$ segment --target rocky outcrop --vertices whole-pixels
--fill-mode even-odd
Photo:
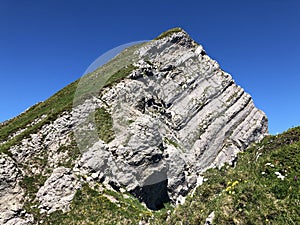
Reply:
[[[40,203],[39,207],[41,211],[41,213],[45,212],[50,213],[58,210],[67,211],[70,204],[76,192],[76,190],[80,188],[80,184],[77,177],[67,168],[62,167],[58,167],[53,171],[51,176],[47,179],[45,183],[39,190],[36,195],[36,196]]]
[[[195,43],[183,30],[160,39],[138,45],[124,51],[110,63],[88,75],[78,87],[74,106],[71,112],[65,111],[52,121],[9,148],[10,156],[2,154],[0,161],[0,194],[1,198],[0,207],[1,223],[14,224],[25,224],[33,220],[23,209],[22,202],[26,201],[25,194],[19,184],[24,175],[31,176],[40,175],[48,177],[34,196],[40,212],[49,213],[59,210],[67,211],[77,189],[80,189],[82,182],[100,182],[119,191],[129,191],[153,210],[158,209],[167,201],[180,202],[187,193],[200,183],[202,172],[212,167],[220,167],[235,160],[237,153],[247,148],[251,143],[261,140],[267,133],[267,119],[264,113],[255,107],[251,97],[241,87],[237,86],[231,76],[222,70],[217,62],[208,56],[202,46]],[[27,130],[30,124],[9,137],[13,138]],[[46,120],[48,115],[40,115],[33,124]],[[101,122],[95,117],[97,109],[102,109]],[[85,93],[92,81],[92,86],[97,88],[90,93]],[[79,93],[83,93],[90,98],[81,98]],[[107,82],[112,76],[113,80],[108,86]],[[103,134],[110,137],[101,139]],[[125,77],[122,68],[128,73]],[[99,84],[94,82],[103,79]],[[101,74],[111,75],[101,77]],[[113,77],[117,72],[117,78]]]
[[[234,160],[238,152],[244,150],[250,143],[261,140],[267,132],[267,119],[264,113],[255,107],[251,98],[242,88],[236,85],[229,74],[221,70],[217,62],[211,59],[205,52],[202,46],[198,45],[184,32],[178,32],[168,37],[146,44],[137,50],[138,59],[134,64],[136,69],[130,73],[127,78],[113,86],[102,90],[100,96],[95,103],[91,105],[88,109],[104,107],[110,113],[113,120],[114,140],[107,144],[96,138],[90,139],[92,147],[85,152],[78,166],[83,168],[87,168],[94,174],[101,174],[102,179],[107,179],[119,187],[124,186],[136,196],[146,203],[148,207],[156,209],[165,199],[170,199],[175,202],[196,186],[199,175],[208,168],[221,166]],[[167,196],[160,198],[162,202],[158,203],[154,200],[157,193],[157,183],[160,190],[167,190]],[[95,123],[88,129],[96,129]]]
[[[71,114],[66,112],[63,114],[50,124],[45,125],[36,133],[30,134],[30,136],[23,139],[21,144],[15,145],[10,148],[10,152],[12,153],[12,157],[18,162],[28,165],[26,168],[26,172],[30,174],[38,174],[45,173],[45,170],[54,168],[66,161],[70,156],[67,151],[62,151],[62,148],[69,146],[72,140],[70,136],[74,122],[73,122]],[[41,119],[37,119],[40,121],[46,118],[46,116],[42,116]]]
[[[21,225],[25,224],[29,224],[32,220],[31,215],[27,214],[23,207],[22,201],[24,196],[24,190],[20,187],[19,182],[22,176],[22,175],[16,165],[11,158],[4,154],[0,154],[0,224],[9,224],[13,225],[17,224]]]

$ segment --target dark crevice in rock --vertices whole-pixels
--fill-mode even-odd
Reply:
[[[170,64],[166,66],[165,66],[158,71],[163,72],[165,72],[170,71],[174,69],[174,66]]]
[[[150,164],[158,163],[158,162],[162,160],[163,157],[162,154],[155,154],[154,156],[153,154],[149,160]]]
[[[244,109],[248,106],[251,101],[251,98],[249,97],[243,106],[242,108],[237,111],[231,116],[229,121],[228,122],[235,118],[240,112],[244,111]],[[241,94],[240,98],[238,98],[238,99],[235,103],[239,100],[240,100],[240,99],[242,96]],[[244,93],[243,94],[244,96]]]
[[[114,190],[120,192],[120,185],[116,182],[112,180],[111,179],[108,183]]]
[[[135,104],[135,108],[142,112],[143,113],[145,113],[145,108],[146,104],[145,97],[144,97],[139,100],[138,101],[136,105]]]
[[[166,104],[163,100],[159,99],[151,98],[147,100],[146,99],[145,97],[144,97],[140,99],[135,106],[135,108],[139,110],[140,112],[144,113],[155,110],[157,112],[168,119],[169,121],[172,117],[172,115],[171,113],[166,111],[166,109],[170,107],[173,104],[169,103]]]
[[[152,210],[158,210],[163,208],[164,207],[164,203],[166,203],[170,202],[170,197],[169,199],[167,184],[168,184],[168,180],[167,179],[160,182],[154,184],[148,185],[142,187],[138,187],[131,193],[136,197],[140,200],[140,201],[145,203],[148,208]]]

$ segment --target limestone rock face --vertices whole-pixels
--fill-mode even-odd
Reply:
[[[96,103],[87,108],[105,107],[110,113],[113,120],[114,139],[106,145],[102,140],[93,142],[93,146],[86,151],[77,166],[79,168],[88,168],[93,173],[101,174],[101,179],[106,179],[120,187],[124,186],[136,196],[146,203],[149,208],[156,209],[167,199],[178,201],[196,186],[200,173],[211,167],[219,167],[234,160],[238,152],[244,150],[250,143],[261,140],[267,132],[267,119],[264,113],[255,107],[249,94],[245,93],[243,89],[235,84],[231,76],[220,69],[218,63],[207,55],[202,47],[197,44],[184,32],[178,32],[168,37],[148,43],[137,50],[138,60],[133,64],[136,68],[127,78],[113,86],[102,90]],[[155,197],[160,191],[167,192],[167,197],[161,197],[161,202],[156,202]]]
[[[31,217],[22,209],[23,206],[22,201],[24,193],[23,189],[19,186],[19,181],[22,176],[16,165],[11,158],[4,154],[0,154],[0,224],[27,224],[31,221]],[[24,218],[19,218],[21,216]]]
[[[223,71],[217,62],[209,57],[202,46],[194,42],[185,32],[181,31],[157,40],[142,44],[126,50],[111,64],[102,71],[120,72],[121,68],[132,68],[125,78],[113,82],[86,96],[92,96],[75,104],[72,110],[62,112],[54,119],[10,147],[10,155],[0,154],[0,224],[24,224],[32,222],[31,215],[25,212],[22,202],[26,202],[25,192],[18,183],[25,177],[44,176],[46,181],[38,187],[33,199],[41,213],[49,213],[59,210],[67,211],[77,189],[81,188],[82,183],[100,182],[117,190],[130,192],[152,209],[158,209],[166,202],[178,203],[197,185],[201,183],[201,173],[211,167],[220,167],[235,160],[237,153],[246,149],[251,143],[261,140],[267,133],[267,119],[264,113],[255,107],[250,95],[237,85],[229,74]],[[9,136],[9,139],[17,137],[34,125],[47,119],[49,115],[40,115],[37,119]],[[102,121],[96,121],[96,109],[102,109]],[[90,74],[92,82],[103,78],[96,73]],[[82,87],[87,87],[88,83],[83,83]],[[8,140],[0,144],[4,145]]]
[[[80,184],[77,177],[71,173],[70,169],[62,167],[58,167],[53,171],[51,176],[47,179],[44,185],[39,190],[36,195],[38,200],[40,201],[40,206],[41,212],[45,212],[49,213],[53,212],[57,210],[67,211],[70,204],[76,192],[76,190],[80,188]]]

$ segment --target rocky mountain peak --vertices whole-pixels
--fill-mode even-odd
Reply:
[[[244,150],[252,143],[261,140],[267,133],[267,119],[264,113],[255,107],[250,95],[237,85],[229,74],[223,71],[217,62],[209,57],[202,46],[193,41],[186,32],[179,28],[174,28],[162,34],[152,41],[133,46],[125,50],[108,63],[82,78],[77,84],[72,107],[61,111],[51,118],[49,114],[42,114],[10,135],[1,145],[6,146],[10,143],[7,153],[2,153],[0,162],[3,184],[0,188],[2,199],[10,199],[14,193],[20,199],[18,209],[2,204],[0,210],[2,221],[12,224],[21,219],[23,224],[33,222],[30,212],[21,216],[22,202],[27,198],[42,213],[50,213],[60,209],[66,211],[76,192],[85,184],[93,185],[97,183],[121,192],[129,192],[151,209],[160,209],[165,202],[180,203],[189,192],[202,182],[202,172],[213,167],[222,167],[225,163],[234,164],[237,153]],[[26,181],[40,176],[45,178],[30,197],[26,191],[29,185]],[[13,142],[11,140],[28,131],[31,126],[37,126],[35,131]],[[12,168],[11,173],[20,172],[12,178],[8,177],[5,166],[8,162]]]

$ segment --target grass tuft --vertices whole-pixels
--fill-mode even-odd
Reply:
[[[164,32],[154,39],[155,40],[159,40],[170,36],[175,33],[182,32],[183,30],[182,28],[176,27],[174,28],[167,30],[169,31]]]
[[[108,143],[114,139],[113,121],[111,116],[110,114],[105,108],[101,107],[102,108],[97,108],[94,113],[96,129],[100,139],[104,141],[106,143]]]

